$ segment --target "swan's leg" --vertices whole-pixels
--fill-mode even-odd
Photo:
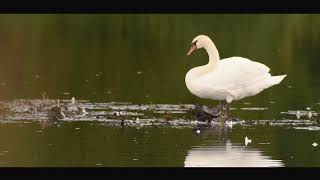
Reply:
[[[223,113],[224,109],[224,101],[219,101],[219,105],[215,108],[218,110],[216,110],[219,115],[220,113],[220,117]]]
[[[224,121],[225,120],[228,118],[229,104],[228,105],[227,101],[222,101],[222,113],[221,113],[223,117]]]
[[[227,102],[225,101],[220,101],[219,106],[219,108],[221,111],[222,112],[225,110]]]
[[[229,110],[229,103],[226,102],[226,111],[228,114]]]
[[[229,113],[229,103],[226,103],[226,107],[225,105],[226,108],[225,115],[226,120],[229,116],[228,111]]]
[[[221,101],[221,109],[224,111],[226,108],[227,102],[225,101]]]
[[[219,101],[219,103],[218,107],[219,111],[222,111],[223,109],[223,102],[221,101]]]

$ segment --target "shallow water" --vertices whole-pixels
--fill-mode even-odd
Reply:
[[[58,120],[48,120],[48,110],[39,109],[35,110],[44,101],[40,100],[17,100],[9,102],[2,102],[3,107],[8,107],[7,113],[0,121],[0,166],[94,166],[121,167],[125,166],[162,167],[173,167],[177,166],[192,167],[271,167],[294,166],[320,166],[320,154],[319,147],[314,144],[320,142],[320,128],[317,114],[310,118],[303,110],[299,119],[292,111],[279,113],[282,118],[273,120],[253,119],[244,119],[236,118],[235,114],[261,112],[265,113],[270,112],[270,108],[249,107],[245,108],[231,108],[230,112],[234,118],[222,123],[217,121],[207,122],[197,121],[190,112],[195,105],[187,104],[176,105],[172,104],[146,104],[118,103],[114,102],[108,103],[93,103],[89,101],[77,101],[73,104],[71,100],[59,100],[59,106],[67,114],[68,110],[85,109]],[[57,104],[57,100],[46,100],[47,107]]]
[[[38,123],[33,122],[29,123],[1,123],[0,140],[0,166],[80,166],[91,166],[124,167],[128,166],[159,167],[173,167],[178,166],[193,167],[197,166],[210,167],[257,167],[302,166],[320,166],[319,148],[311,145],[315,142],[320,142],[319,130],[314,131],[275,126],[252,126],[214,127],[200,128],[200,132],[195,129],[188,127],[183,128],[170,126],[148,126],[142,127],[138,126],[130,127],[109,126],[104,123],[94,122],[65,122],[43,129]],[[246,136],[253,141],[245,146],[245,140]]]
[[[73,15],[0,15],[0,166],[175,166],[277,166],[320,166],[319,142],[320,76],[319,46],[320,16],[307,14],[275,15],[254,14],[246,15],[209,15],[176,14],[150,15]],[[207,63],[207,56],[202,49],[187,58],[186,54],[192,40],[197,34],[205,34],[211,36],[219,51],[220,57],[242,56],[266,64],[271,70],[272,75],[288,74],[282,83],[266,90],[256,96],[233,102],[231,106],[231,114],[235,119],[224,124],[200,122],[189,112],[198,104],[218,104],[214,101],[201,99],[192,95],[186,88],[184,78],[189,69]],[[56,105],[64,106],[62,118],[57,121],[49,120],[48,111]],[[43,102],[44,94],[50,100]],[[245,137],[252,141],[246,145]],[[75,104],[70,100],[75,97]]]

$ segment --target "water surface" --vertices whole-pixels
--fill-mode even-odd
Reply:
[[[320,166],[319,146],[313,146],[312,143],[319,143],[319,129],[320,87],[319,72],[320,16],[307,14],[275,15],[254,14],[246,15],[203,15],[164,14],[115,15],[0,15],[0,103],[8,103],[16,99],[41,100],[44,91],[49,99],[70,101],[73,96],[77,100],[87,100],[80,106],[90,113],[88,117],[80,111],[74,116],[64,118],[57,123],[49,124],[46,112],[36,113],[24,108],[16,109],[15,113],[0,116],[0,166],[148,166],[207,166],[211,167],[216,166]],[[242,56],[265,64],[271,68],[271,74],[275,75],[288,74],[286,78],[281,84],[264,91],[256,96],[232,103],[232,115],[244,123],[230,123],[222,126],[215,124],[199,128],[196,120],[188,110],[195,104],[218,104],[214,101],[200,99],[192,95],[186,88],[184,78],[187,71],[196,66],[204,65],[208,60],[204,51],[200,50],[188,58],[186,54],[193,38],[199,34],[206,34],[212,38],[218,49],[221,57]],[[244,140],[246,136],[253,141],[246,146]],[[121,120],[125,121],[125,126],[121,126]],[[138,117],[140,123],[136,123]]]

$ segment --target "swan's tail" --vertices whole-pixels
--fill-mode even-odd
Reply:
[[[279,84],[287,75],[281,75],[279,76],[271,76],[269,79],[270,84],[275,85]]]

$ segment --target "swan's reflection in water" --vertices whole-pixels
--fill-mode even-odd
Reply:
[[[264,153],[257,149],[250,146],[245,146],[244,143],[232,143],[231,140],[226,137],[226,132],[225,128],[218,130],[218,132],[216,128],[213,130],[205,131],[204,135],[212,134],[220,137],[214,141],[207,141],[206,140],[207,144],[199,146],[194,146],[189,150],[185,159],[184,166],[187,167],[281,167],[285,165],[279,160],[273,160],[270,156],[264,155]]]

